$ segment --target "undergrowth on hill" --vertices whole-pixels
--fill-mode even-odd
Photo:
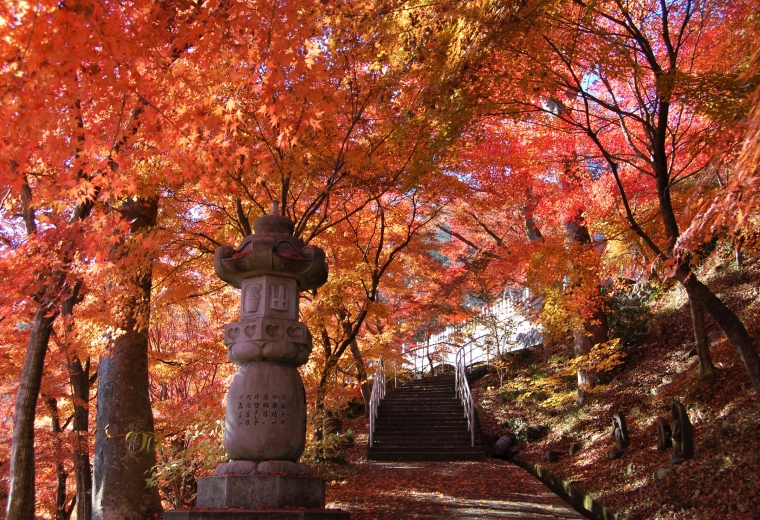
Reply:
[[[760,405],[733,347],[709,317],[707,323],[717,375],[714,383],[700,379],[687,301],[680,286],[633,287],[614,296],[611,303],[611,336],[620,337],[624,360],[590,391],[584,404],[578,403],[575,378],[567,370],[573,358],[571,337],[548,346],[509,355],[503,362],[507,366],[502,385],[495,371],[473,385],[485,441],[510,433],[518,437],[519,457],[540,464],[629,519],[755,519],[760,511]],[[755,339],[760,338],[760,261],[747,259],[740,274],[727,250],[718,248],[702,268],[702,274],[711,286],[739,314]],[[671,450],[658,452],[655,421],[659,416],[670,420],[670,405],[675,398],[685,405],[695,432],[695,458],[677,466],[664,481],[654,480],[654,469],[668,466]],[[613,449],[611,412],[623,411],[632,443],[620,458],[610,460],[605,455]],[[549,450],[565,454],[553,463],[546,459]],[[569,456],[570,444],[580,444],[581,451]]]

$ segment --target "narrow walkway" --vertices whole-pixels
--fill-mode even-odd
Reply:
[[[478,519],[503,520],[518,518],[547,520],[584,518],[536,479],[520,468],[507,462],[491,459],[481,462],[368,462],[344,485],[327,486],[327,508],[339,508],[351,513],[352,520],[434,520],[443,519],[474,520]]]

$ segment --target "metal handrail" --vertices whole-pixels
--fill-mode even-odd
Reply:
[[[375,373],[370,401],[369,420],[370,418],[369,447],[373,446],[373,439],[375,428],[375,421],[377,417],[380,401],[385,395],[386,390],[385,369],[385,364],[381,355],[379,358],[377,367]]]
[[[471,434],[471,446],[475,447],[475,428],[474,405],[474,401],[466,375],[466,356],[467,352],[465,350],[468,345],[464,345],[458,351],[456,356],[455,375],[455,383],[456,393],[463,406],[468,425],[468,430]],[[470,347],[470,356],[472,359],[472,350]],[[472,369],[472,361],[469,368]]]
[[[425,350],[427,359],[430,363],[431,373],[435,372],[434,357],[440,363],[444,363],[452,351],[445,352],[452,347],[456,348],[454,373],[456,395],[461,401],[464,408],[469,430],[471,434],[471,443],[474,447],[475,437],[475,410],[473,396],[466,376],[467,366],[472,373],[472,367],[485,361],[486,366],[490,365],[491,359],[491,347],[478,344],[481,340],[491,335],[487,333],[480,336],[473,338],[462,344],[445,341],[439,341],[432,344],[424,344],[395,355],[385,360],[381,356],[375,372],[370,403],[370,420],[369,447],[373,445],[376,418],[381,400],[385,397],[386,389],[386,377],[385,372],[387,363],[393,360],[393,370],[394,388],[397,384],[399,359],[402,361],[402,366],[408,363],[404,358],[421,350]],[[412,378],[422,377],[425,369],[424,359],[418,373],[417,368],[417,358],[415,354]],[[505,352],[519,349],[497,349],[497,352]],[[429,353],[432,347],[434,353]],[[480,351],[476,356],[475,351]]]

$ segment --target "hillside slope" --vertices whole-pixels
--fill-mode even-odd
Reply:
[[[633,300],[618,302],[618,309],[613,317],[613,328],[624,344],[625,364],[610,372],[610,383],[597,385],[583,406],[576,402],[574,376],[558,376],[573,355],[570,337],[551,346],[509,354],[501,371],[503,386],[496,371],[476,383],[473,392],[478,403],[483,434],[492,441],[503,434],[517,435],[520,458],[542,465],[561,478],[575,483],[577,487],[628,519],[750,519],[760,517],[760,403],[732,346],[708,316],[707,324],[717,376],[714,382],[701,381],[696,356],[689,353],[694,347],[689,310],[683,290],[675,285],[638,304]],[[742,319],[760,345],[760,263],[755,259],[745,261],[741,276],[727,254],[715,254],[703,269],[703,277]],[[671,450],[658,453],[655,421],[658,416],[670,420],[670,405],[675,398],[685,405],[695,430],[694,458],[676,467],[666,479],[659,482],[652,477],[656,468],[668,466]],[[632,443],[620,458],[609,460],[605,454],[613,449],[611,412],[623,411]],[[547,460],[549,450],[563,453],[554,463]],[[567,453],[572,443],[580,444],[580,451],[571,456]]]

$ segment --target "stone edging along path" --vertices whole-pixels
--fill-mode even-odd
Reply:
[[[512,462],[537,478],[551,490],[559,496],[579,512],[591,520],[622,520],[618,515],[589,496],[579,491],[570,483],[550,473],[547,469],[540,465],[531,463],[516,456]]]

